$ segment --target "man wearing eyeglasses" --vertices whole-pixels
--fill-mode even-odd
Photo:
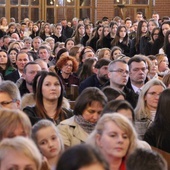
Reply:
[[[125,98],[134,108],[136,98],[135,97],[136,94],[130,89],[127,87],[126,87],[129,77],[129,67],[125,60],[119,59],[118,59],[111,62],[108,67],[108,76],[110,80],[110,86],[115,89],[119,90],[125,93]]]
[[[122,91],[127,83],[128,82],[129,74],[129,68],[127,64],[124,60],[115,60],[111,62],[108,67],[108,72],[109,70],[108,76],[110,80],[110,86],[114,88]]]
[[[10,81],[6,80],[8,81],[3,81],[0,85],[0,108],[16,109],[20,109],[20,105],[21,99],[20,93],[18,87],[11,81]]]

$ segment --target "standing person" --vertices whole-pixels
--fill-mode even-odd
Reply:
[[[169,129],[170,121],[169,111],[170,107],[170,99],[169,97],[170,93],[170,89],[165,89],[160,96],[156,113],[155,119],[150,127],[146,132],[144,136],[144,140],[150,144],[152,146],[160,149],[169,153],[170,153],[170,148],[169,141],[170,143],[170,138],[168,137],[170,133]]]
[[[137,135],[135,130],[132,124],[127,118],[122,115],[118,114],[114,113],[116,114],[106,114],[101,117],[97,123],[94,130],[90,135],[87,141],[87,143],[88,143],[100,150],[103,155],[104,155],[110,166],[110,170],[124,170],[126,169],[125,165],[125,161],[132,152],[136,149],[137,145]]]
[[[67,120],[63,121],[57,126],[61,135],[63,139],[64,143],[65,146],[68,147],[85,142],[85,141],[94,128],[99,118],[105,104],[106,104],[107,100],[107,99],[103,92],[97,88],[93,87],[90,87],[86,89],[77,97],[74,109],[74,116]]]
[[[42,119],[47,119],[55,123],[55,124],[59,124],[60,121],[70,117],[73,116],[68,113],[67,113],[62,109],[63,93],[63,88],[62,83],[59,77],[55,74],[56,73],[43,71],[44,72],[41,72],[35,76],[33,84],[33,90],[35,97],[35,102],[36,102],[35,106],[31,107],[27,107],[22,110],[27,114],[31,121],[32,125],[33,125],[38,121]]]
[[[32,138],[36,144],[42,154],[47,160],[48,164],[49,164],[51,169],[55,169],[57,163],[60,156],[64,150],[64,146],[60,135],[58,131],[56,126],[51,121],[47,120],[41,120],[35,124],[32,129]]]

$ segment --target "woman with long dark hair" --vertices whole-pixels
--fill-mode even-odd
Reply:
[[[55,123],[55,124],[59,124],[59,122],[63,120],[72,116],[65,112],[62,107],[63,97],[63,88],[62,83],[60,79],[56,73],[43,71],[41,72],[35,76],[33,84],[33,90],[36,104],[32,107],[27,107],[22,110],[27,114],[31,121],[32,125],[36,123],[38,121],[42,119],[47,119]]]

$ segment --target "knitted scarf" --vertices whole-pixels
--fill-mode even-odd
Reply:
[[[84,119],[82,115],[75,115],[75,122],[81,126],[84,131],[85,129],[85,133],[86,132],[89,134],[92,132],[96,124],[97,123],[92,123],[85,120]]]

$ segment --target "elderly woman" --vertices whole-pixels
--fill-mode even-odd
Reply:
[[[101,151],[101,152],[104,156],[108,162],[110,166],[110,170],[125,170],[125,160],[131,152],[132,153],[137,146],[137,135],[135,130],[131,122],[125,117],[119,114],[114,113],[116,114],[106,114],[101,117],[97,123],[94,130],[89,137],[87,141],[87,143],[88,143],[94,146]]]
[[[136,121],[135,125],[140,137],[143,138],[143,136],[147,129],[150,125],[153,120],[154,120],[158,103],[159,97],[160,95],[166,87],[165,86],[160,80],[156,79],[151,79],[153,80],[148,81],[143,87],[141,92],[140,92],[136,108],[135,107]]]
[[[59,131],[63,139],[65,146],[67,147],[71,146],[85,142],[85,141],[94,128],[99,118],[105,104],[106,104],[107,100],[107,99],[103,92],[99,89],[95,87],[89,87],[84,90],[79,96],[76,100],[74,110],[74,116],[66,120],[61,122],[58,126]]]

